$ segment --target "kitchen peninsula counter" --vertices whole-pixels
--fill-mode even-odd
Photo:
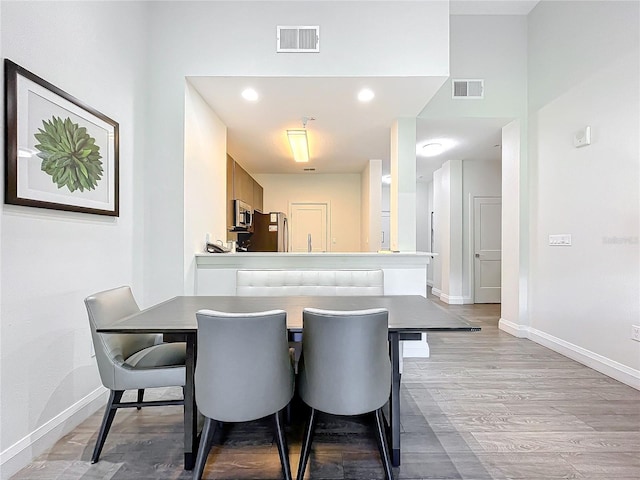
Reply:
[[[195,255],[196,264],[195,295],[236,295],[236,271],[243,269],[325,270],[342,270],[381,269],[384,273],[384,291],[386,295],[419,295],[427,297],[427,267],[435,254],[427,252],[337,252],[315,253],[267,252],[239,252],[235,253],[199,253]],[[404,342],[404,357],[427,357],[429,353],[425,333],[421,341]]]
[[[308,268],[329,269],[335,268],[344,269],[362,269],[407,266],[405,267],[425,268],[435,254],[427,252],[391,252],[387,253],[369,252],[325,252],[321,253],[265,252],[239,252],[226,254],[208,253],[196,254],[196,264],[198,268],[224,268],[228,266],[235,266],[239,268],[264,269],[285,269],[289,268],[300,269]]]
[[[427,252],[388,253],[362,252],[293,253],[285,252],[240,252],[236,253],[208,253],[196,254],[196,295],[235,295],[236,284],[235,279],[237,269],[281,269],[294,270],[367,269],[380,269],[384,271],[384,292],[389,295],[421,295],[426,297],[427,266],[435,254]]]

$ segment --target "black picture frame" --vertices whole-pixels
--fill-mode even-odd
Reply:
[[[5,203],[9,204],[68,211],[119,217],[119,124],[110,118],[8,59],[5,59]]]

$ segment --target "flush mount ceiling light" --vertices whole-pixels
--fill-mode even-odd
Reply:
[[[295,162],[302,163],[309,162],[309,155],[308,144],[307,131],[303,129],[298,129],[296,130],[287,130],[288,139],[294,158]]]
[[[428,157],[436,156],[441,154],[444,150],[444,146],[440,143],[435,142],[426,144],[422,147],[422,155]]]
[[[374,93],[371,89],[365,88],[358,93],[358,100],[362,102],[368,102],[370,101],[374,98],[375,94]]]
[[[314,118],[303,117],[303,129],[297,129],[287,130],[287,136],[295,162],[301,163],[305,163],[309,162],[309,148],[306,124],[308,120],[314,120]]]
[[[432,157],[437,156],[458,146],[461,143],[456,139],[444,137],[435,137],[437,138],[432,138],[418,142],[416,146],[416,155],[422,157]]]
[[[248,101],[257,101],[259,97],[257,92],[253,89],[252,88],[248,88],[244,90],[243,90],[241,94],[244,99]]]

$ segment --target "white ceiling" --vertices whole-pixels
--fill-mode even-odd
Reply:
[[[466,118],[430,119],[418,118],[417,123],[416,173],[419,181],[426,182],[430,181],[432,173],[443,165],[446,160],[469,160],[480,161],[501,159],[501,128],[511,120],[499,118]],[[443,153],[435,157],[427,157],[421,156],[421,149],[423,145],[435,142],[440,143],[449,147]]]
[[[450,0],[450,15],[526,15],[535,7],[539,0]]]
[[[305,168],[315,168],[316,173],[360,173],[369,159],[383,159],[383,173],[389,173],[390,129],[394,119],[401,117],[416,117],[445,81],[445,77],[188,77],[190,81],[227,127],[227,152],[251,173],[303,173]],[[479,160],[500,158],[501,127],[508,123],[508,119],[427,119],[417,118],[417,175],[419,181],[429,181],[433,172],[449,159],[468,159]],[[527,15],[539,0],[472,1],[467,0],[450,0],[451,15]],[[304,116],[316,119],[307,123],[311,160],[308,164],[297,164],[293,161],[286,137],[286,129],[301,128]],[[443,138],[453,140],[456,145],[437,157],[425,158],[419,155],[420,147],[427,142]],[[368,104],[360,103],[355,96],[364,86],[375,91],[375,98]],[[255,102],[248,102],[241,97],[241,91],[248,87],[255,89],[261,98]]]
[[[317,173],[360,173],[369,159],[388,160],[390,155],[390,127],[396,117],[416,117],[443,83],[445,77],[188,77],[190,81],[227,127],[227,152],[251,173],[302,173],[304,168],[315,168]],[[304,116],[316,118],[307,122],[311,162],[297,164],[293,161],[285,130],[302,128]],[[357,94],[364,86],[374,91],[375,97],[369,104],[357,101]],[[249,86],[259,93],[259,101],[252,102],[242,99],[241,92]]]

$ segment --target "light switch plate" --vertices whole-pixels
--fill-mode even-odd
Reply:
[[[578,131],[574,134],[574,146],[577,148],[583,147],[591,144],[591,130],[590,126],[587,126],[582,129]]]

